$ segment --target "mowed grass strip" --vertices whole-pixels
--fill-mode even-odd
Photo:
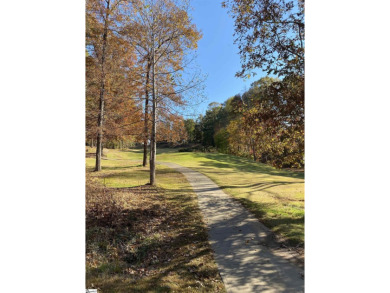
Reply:
[[[210,178],[217,184],[228,194],[239,201],[254,214],[257,218],[274,232],[285,240],[287,245],[296,246],[304,246],[304,173],[276,169],[270,166],[235,156],[217,153],[185,152],[180,152],[176,149],[158,149],[157,160],[162,161],[173,162],[193,169],[202,173]],[[142,160],[142,150],[137,149],[120,152],[122,157],[131,160]],[[112,154],[119,151],[113,150],[109,150]]]
[[[167,167],[159,166],[157,170],[158,188],[144,185],[148,180],[147,168],[143,168],[139,163],[126,159],[126,153],[108,149],[101,173],[92,173],[94,158],[87,158],[86,211],[86,288],[98,288],[102,293],[115,292],[225,292],[224,286],[218,272],[208,240],[206,227],[203,222],[194,193],[183,175]]]
[[[210,178],[228,194],[239,201],[257,217],[257,218],[285,241],[287,245],[296,246],[304,246],[304,173],[283,170],[279,170],[268,165],[252,161],[248,159],[220,153],[208,153],[192,152],[188,153],[167,151],[161,150],[157,157],[158,161],[167,161],[174,162],[193,169],[202,173]]]

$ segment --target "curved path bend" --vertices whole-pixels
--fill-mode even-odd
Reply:
[[[270,231],[242,206],[225,193],[210,179],[201,173],[174,163],[158,162],[184,174],[198,197],[199,205],[209,230],[209,238],[214,254],[215,259],[227,291],[244,293],[261,292],[304,292],[303,269],[286,259],[287,257],[268,245],[269,241]]]

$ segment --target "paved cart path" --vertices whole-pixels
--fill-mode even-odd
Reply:
[[[304,292],[303,270],[298,266],[287,260],[288,256],[277,249],[268,245],[270,233],[268,228],[263,225],[250,213],[242,206],[225,193],[210,179],[201,173],[174,163],[158,162],[184,174],[198,196],[199,205],[209,230],[209,238],[213,249],[216,262],[227,291],[244,293],[249,292]]]

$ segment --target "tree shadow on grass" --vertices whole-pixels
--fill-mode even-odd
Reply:
[[[220,187],[223,189],[227,189],[227,188],[232,189],[239,188],[237,189],[247,188],[251,188],[258,191],[263,190],[265,190],[273,187],[289,185],[297,184],[301,184],[301,182],[295,182],[277,181],[274,181],[270,182],[261,182],[250,184],[230,185],[221,185]]]
[[[129,277],[116,278],[108,279],[101,288],[103,292],[137,292],[141,293],[150,292],[179,292],[192,292],[218,292],[215,287],[212,283],[203,281],[212,278],[219,278],[219,273],[217,268],[204,267],[200,269],[188,263],[194,260],[200,259],[204,256],[212,253],[209,249],[205,249],[188,258],[169,262],[170,263],[159,266],[160,273],[150,276],[144,275],[136,279]],[[170,277],[173,275],[179,274],[180,284],[177,283],[175,278]],[[219,287],[223,287],[222,282]],[[199,282],[203,282],[201,286]],[[189,290],[191,286],[193,290]],[[188,291],[184,291],[186,288]]]
[[[179,291],[189,286],[197,288],[202,281],[203,289],[214,292],[216,283],[223,287],[216,267],[205,263],[205,258],[209,263],[212,252],[208,242],[207,231],[201,220],[198,208],[189,195],[191,191],[186,189],[172,191],[168,196],[160,189],[147,185],[129,188],[104,188],[104,196],[108,196],[98,205],[91,206],[87,203],[86,221],[87,235],[87,257],[95,258],[99,265],[87,266],[87,286],[93,283],[104,292],[170,292],[172,284],[179,283]],[[117,202],[116,198],[122,199]],[[193,263],[202,264],[198,266]]]
[[[273,209],[273,204],[258,203],[244,198],[235,198],[233,199],[239,202],[256,216],[265,226],[269,228],[276,233],[279,233],[283,236],[285,244],[289,246],[303,245],[302,239],[304,238],[304,215],[296,217],[290,216],[285,216],[283,217],[279,216],[276,218],[272,218],[268,215],[269,211]]]
[[[304,202],[304,198],[290,197],[281,194],[277,192],[270,191],[269,189],[276,187],[290,185],[299,184],[303,184],[299,182],[284,182],[272,181],[274,182],[266,183],[256,183],[252,184],[230,185],[221,185],[220,188],[224,190],[229,189],[244,189],[251,188],[249,189],[251,190],[246,192],[251,195],[254,194],[256,195],[255,191],[256,192],[264,192],[269,196],[276,199],[282,203],[286,203],[291,202],[289,203],[298,202]]]
[[[128,149],[119,150],[122,152],[129,153],[134,153],[143,154],[143,148],[133,148],[131,149],[130,150]]]
[[[137,177],[143,177],[147,178],[148,177],[142,174],[146,174],[150,171],[147,170],[139,169],[136,173],[128,167],[123,169],[126,170],[126,169],[129,171],[111,173],[109,174],[102,174],[101,177],[113,179],[129,179]]]
[[[148,169],[139,169],[135,172],[132,168],[136,167],[140,167],[143,165],[138,165],[136,166],[127,166],[109,167],[103,168],[106,170],[126,170],[128,171],[121,172],[117,172],[110,174],[103,174],[100,176],[107,178],[124,178],[122,177],[128,178],[132,178],[136,174],[139,176],[137,173],[149,174],[150,170]],[[161,169],[157,169],[156,171],[156,175],[162,175],[171,174],[176,175],[177,173],[176,171],[172,171],[172,169],[168,168],[165,168]],[[148,178],[148,175],[143,177]]]
[[[202,161],[201,166],[207,167],[211,167],[219,169],[227,168],[242,172],[261,173],[276,176],[280,176],[294,178],[304,179],[304,172],[294,172],[285,170],[281,170],[277,169],[265,164],[257,162],[250,161],[249,159],[224,154],[216,153],[204,153],[200,154],[196,154],[196,155],[208,158],[211,161]]]
[[[302,170],[296,171],[289,170],[277,169],[273,167],[259,162],[255,162],[247,158],[240,157],[221,153],[207,153],[193,152],[193,156],[201,158],[206,158],[211,161],[201,161],[199,165],[206,167],[211,167],[217,169],[221,169],[228,168],[233,169],[237,171],[269,174],[267,175],[281,176],[293,178],[304,179],[304,173]],[[157,154],[177,153],[177,149],[158,149]]]
[[[104,171],[109,170],[107,171],[121,170],[125,170],[131,168],[138,167],[142,167],[142,164],[136,164],[134,165],[120,166],[116,166],[106,167],[106,166],[102,168]],[[145,171],[147,171],[146,169]]]

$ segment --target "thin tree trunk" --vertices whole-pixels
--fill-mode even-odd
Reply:
[[[95,171],[101,171],[101,135],[100,130],[97,136],[97,140],[96,153],[96,160]]]
[[[145,90],[145,105],[144,124],[144,145],[143,164],[144,168],[147,164],[147,155],[148,151],[147,147],[148,143],[148,117],[148,113],[149,93],[148,89],[149,81],[149,77],[150,67],[151,65],[149,60],[151,59],[149,58],[148,57],[147,71],[146,75]]]
[[[100,110],[98,118],[98,133],[97,137],[96,154],[96,160],[95,171],[101,171],[101,166],[102,146],[102,140],[103,132],[102,134],[103,121],[104,101],[105,100],[101,97],[104,95],[104,86],[103,84],[103,89],[101,90],[100,101]]]
[[[253,139],[251,139],[251,144],[252,146],[253,158],[255,162],[257,160],[255,150],[255,144]]]
[[[156,109],[157,103],[155,79],[155,50],[153,46],[152,57],[152,124],[151,143],[151,147],[150,168],[150,184],[152,185],[156,185],[155,179],[156,159]],[[153,39],[153,45],[154,43],[154,37]]]
[[[103,137],[103,130],[104,108],[104,104],[105,82],[105,71],[104,73],[105,54],[107,41],[108,27],[108,18],[110,6],[110,0],[108,0],[107,3],[106,14],[105,25],[104,25],[102,50],[101,65],[101,72],[100,95],[99,104],[98,127],[97,141],[96,152],[96,160],[95,171],[101,171],[101,159],[103,151],[102,143]]]

